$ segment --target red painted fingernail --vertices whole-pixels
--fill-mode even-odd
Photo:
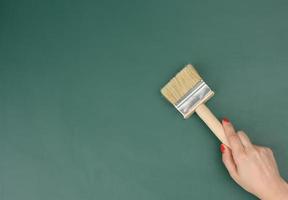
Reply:
[[[224,153],[225,149],[225,145],[223,143],[222,145],[221,143],[220,148],[221,153]]]
[[[226,123],[230,123],[230,120],[229,119],[225,117],[225,119],[224,117],[222,121]]]

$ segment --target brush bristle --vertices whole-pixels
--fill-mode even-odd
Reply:
[[[191,64],[188,64],[187,66],[183,68],[180,72],[176,74],[176,76],[171,79],[161,90],[162,95],[170,102],[174,105],[191,89],[200,81],[203,79],[200,76]]]

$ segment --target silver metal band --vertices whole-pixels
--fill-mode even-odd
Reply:
[[[176,109],[182,114],[185,119],[192,115],[195,110],[197,107],[199,105],[206,102],[208,100],[215,94],[203,80],[202,80],[196,84],[193,88],[189,90],[185,96],[178,101],[175,105]]]

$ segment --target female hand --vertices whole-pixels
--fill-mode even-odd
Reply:
[[[223,144],[221,145],[222,159],[224,164],[228,171],[230,175],[234,180],[236,182],[247,191],[253,194],[259,198],[263,200],[281,200],[288,199],[288,184],[283,180],[279,174],[278,168],[273,154],[272,150],[266,147],[262,147],[254,145],[251,143],[247,135],[242,131],[235,132],[234,128],[227,118],[222,121],[223,126],[230,148]]]

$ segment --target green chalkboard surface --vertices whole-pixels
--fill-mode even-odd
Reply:
[[[42,0],[0,0],[0,200],[7,200],[142,200],[176,200],[198,199],[231,200],[256,199],[248,194],[231,180],[221,161],[220,143],[196,115],[186,120],[160,95],[160,88],[187,63],[192,63],[216,94],[207,104],[219,118],[226,116],[240,129],[247,131],[253,142],[271,147],[275,153],[282,176],[288,179],[288,92],[288,11],[288,1],[246,0],[242,1],[220,0],[180,0],[176,1],[166,0],[123,0],[85,0],[81,1],[55,0],[48,1]]]

